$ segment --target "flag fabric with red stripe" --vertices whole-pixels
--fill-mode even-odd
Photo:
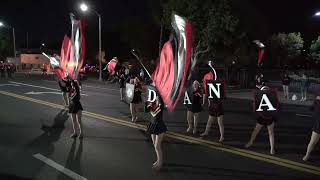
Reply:
[[[60,62],[60,66],[59,66],[61,70],[62,70],[67,74],[69,74],[69,68],[68,70],[69,63],[71,59],[71,53],[72,49],[71,42],[69,37],[65,35],[64,38],[62,45],[61,51]]]
[[[118,60],[114,59],[112,59],[112,61],[111,59],[107,65],[108,71],[110,74],[115,71],[116,67],[118,63]]]
[[[153,74],[152,75],[152,79],[164,103],[167,107],[167,109],[171,112],[173,111],[179,99],[183,92],[184,87],[187,79],[189,75],[192,44],[192,28],[191,23],[184,18],[174,14],[172,17],[172,26],[174,31],[171,36],[169,41],[165,43],[162,49],[159,62]]]
[[[207,81],[210,81],[215,79],[215,77],[213,73],[211,72],[210,72],[206,74],[205,75],[203,78],[203,84],[204,94],[207,94],[207,88],[206,90],[207,86]]]
[[[58,67],[54,69],[54,72],[58,79],[61,80],[65,78],[66,76],[65,71],[64,71],[59,67]]]
[[[258,65],[260,66],[262,62],[264,55],[264,49],[260,49],[259,51],[258,60]]]
[[[59,66],[59,68],[55,69],[55,72],[58,78],[65,78],[66,75],[75,80],[78,78],[78,75],[81,68],[84,62],[85,58],[85,39],[84,35],[83,24],[81,20],[76,20],[72,14],[70,16],[72,27],[71,38],[69,38],[66,34],[64,37],[61,49],[61,56]]]
[[[77,20],[73,17],[75,16],[71,14],[70,16],[72,25],[71,42],[72,48],[70,53],[71,59],[69,60],[68,69],[70,71],[68,71],[72,78],[73,79],[77,79],[78,77],[79,72],[84,62],[85,58],[85,41],[83,28],[83,24],[81,20]]]

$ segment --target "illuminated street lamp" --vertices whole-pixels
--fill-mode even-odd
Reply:
[[[101,16],[98,12],[93,9],[90,9],[91,10],[98,16],[99,22],[99,80],[102,81],[102,58],[101,45],[102,41],[101,32]],[[84,3],[82,3],[81,5],[80,3],[80,7],[81,11],[85,12],[89,10],[89,9],[88,5]]]
[[[80,6],[80,9],[84,12],[88,10],[88,6],[84,3],[83,2]]]
[[[319,11],[315,13],[315,16],[320,16],[320,11]]]

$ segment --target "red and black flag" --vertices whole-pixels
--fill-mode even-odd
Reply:
[[[111,59],[107,65],[108,72],[110,73],[110,74],[114,72],[116,68],[118,63],[118,59],[117,58],[113,58],[112,61]]]
[[[209,81],[216,80],[216,79],[215,75],[211,72],[208,72],[208,73],[204,75],[202,82],[203,82],[204,94],[207,94],[207,82]]]
[[[73,17],[75,16],[71,14],[70,16],[72,25],[71,42],[72,48],[71,55],[72,55],[70,60],[71,64],[69,64],[69,74],[71,75],[72,79],[77,79],[78,77],[79,71],[81,68],[84,62],[85,58],[85,41],[83,23],[81,20],[77,20]]]
[[[257,45],[259,49],[258,60],[257,62],[258,66],[261,66],[261,64],[263,60],[264,55],[264,51],[265,45],[261,42],[258,40],[254,40],[253,42]]]
[[[204,93],[204,94],[208,96],[208,98],[214,101],[222,102],[226,96],[226,83],[224,79],[219,79],[217,78],[217,74],[212,72],[207,72],[209,73],[205,74],[202,80],[203,81]],[[217,98],[218,97],[220,98]]]
[[[69,74],[69,70],[68,69],[70,60],[72,59],[71,56],[72,48],[70,38],[66,35],[65,35],[63,40],[61,50],[60,63],[59,68],[64,72],[63,75],[59,75],[63,78],[68,74]],[[60,71],[59,71],[60,73],[62,72]]]
[[[67,75],[73,79],[76,80],[78,77],[79,72],[84,62],[85,56],[85,39],[84,35],[83,24],[81,20],[76,20],[72,14],[70,16],[72,26],[71,37],[70,39],[66,34],[64,38],[61,49],[61,53],[59,69],[56,73],[58,77],[59,78],[63,78]],[[65,75],[62,75],[62,71],[63,73]]]
[[[167,109],[171,112],[173,111],[180,97],[183,93],[184,86],[189,75],[192,44],[192,27],[190,22],[184,18],[174,14],[172,16],[172,23],[171,23],[173,30],[169,41],[165,43],[162,49],[159,62],[153,74],[152,75],[152,79],[164,103],[167,107]]]

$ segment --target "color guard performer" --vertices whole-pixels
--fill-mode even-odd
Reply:
[[[147,101],[146,104],[146,110],[151,113],[152,117],[148,125],[147,126],[147,132],[151,134],[151,136],[153,144],[156,154],[157,158],[156,162],[154,162],[152,168],[156,170],[160,170],[163,164],[163,152],[161,146],[165,133],[167,130],[167,128],[163,120],[163,115],[164,105],[160,97],[160,96],[157,95],[156,100],[153,102]]]
[[[303,158],[304,161],[308,161],[311,153],[313,150],[315,146],[319,141],[320,137],[320,95],[317,95],[315,100],[314,101],[312,108],[311,108],[313,111],[314,124],[312,129],[312,133],[309,144],[308,143],[307,151],[304,157]]]
[[[257,135],[260,131],[262,127],[266,126],[268,130],[270,145],[270,154],[275,154],[274,139],[274,126],[277,120],[277,117],[276,117],[278,109],[279,104],[277,95],[276,90],[274,90],[266,86],[263,86],[260,90],[256,90],[254,99],[255,97],[254,104],[254,109],[257,116],[256,119],[256,125],[251,135],[251,137],[249,141],[245,146],[247,148],[251,147]]]
[[[192,103],[190,104],[186,103],[187,109],[187,116],[188,126],[187,133],[190,133],[192,130],[194,135],[197,133],[198,117],[199,114],[202,110],[202,93],[200,88],[200,84],[196,79],[193,83],[192,88]]]
[[[80,139],[83,138],[83,133],[82,122],[81,117],[82,119],[82,114],[83,108],[80,102],[80,90],[78,82],[74,80],[72,80],[71,83],[70,100],[69,109],[69,113],[71,113],[72,117],[73,132],[71,136],[73,138],[79,137]],[[77,132],[77,128],[78,130],[80,132]]]

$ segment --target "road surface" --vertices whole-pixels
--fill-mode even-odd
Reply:
[[[130,122],[130,115],[128,105],[119,101],[119,95],[117,87],[113,85],[97,85],[84,83],[81,100],[84,108],[83,118],[85,138],[81,141],[71,139],[72,128],[69,115],[63,110],[62,101],[57,82],[38,79],[30,79],[19,78],[15,79],[0,79],[0,179],[20,179],[59,180],[78,179],[103,180],[107,179],[114,180],[136,179],[147,180],[196,180],[217,179],[221,180],[242,179],[278,179],[285,180],[320,179],[320,166],[319,145],[312,155],[311,162],[306,163],[301,160],[307,145],[312,125],[312,119],[307,106],[283,105],[275,131],[276,145],[276,156],[270,156],[267,132],[265,129],[261,132],[252,148],[248,150],[242,147],[248,140],[255,122],[252,115],[250,101],[241,99],[227,99],[225,106],[225,141],[223,145],[218,143],[219,133],[216,124],[212,130],[210,137],[204,139],[186,134],[186,113],[184,105],[179,105],[176,111],[172,114],[166,113],[165,120],[169,130],[163,144],[165,167],[159,172],[153,172],[151,167],[156,158],[150,138],[144,131],[147,117],[144,113],[140,113],[140,121],[136,124]],[[207,118],[207,112],[203,111],[200,116],[200,131],[203,131]],[[52,128],[40,128],[44,125]]]

